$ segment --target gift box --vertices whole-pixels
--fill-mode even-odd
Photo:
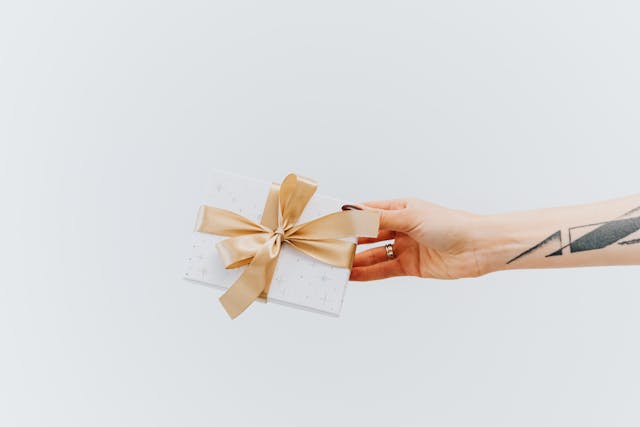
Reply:
[[[305,246],[309,242],[315,244],[321,243],[322,233],[326,231],[328,237],[325,241],[335,245],[337,239],[346,242],[339,248],[344,254],[352,247],[351,258],[355,249],[356,235],[332,239],[336,234],[335,229],[341,227],[363,235],[377,235],[377,221],[363,215],[373,213],[361,211],[341,212],[343,201],[314,193],[315,189],[306,188],[315,184],[291,175],[287,179],[287,188],[291,195],[277,203],[279,187],[274,183],[241,176],[221,171],[214,171],[210,177],[198,216],[184,275],[186,279],[223,289],[229,289],[254,262],[250,258],[229,269],[230,262],[224,252],[226,242],[245,238],[236,236],[234,227],[227,226],[226,235],[214,234],[227,219],[234,221],[245,221],[240,225],[252,228],[263,227],[258,230],[261,244],[269,239],[274,248],[278,250],[272,277],[267,282],[268,292],[261,294],[261,299],[275,303],[338,317],[341,310],[350,272],[351,261],[342,261],[342,266],[332,265],[326,261],[327,256],[319,255]],[[296,197],[306,192],[312,194],[308,199],[295,223],[300,225],[330,214],[331,220],[339,220],[340,224],[316,220],[315,235],[309,236],[309,227],[293,235],[288,245],[286,229],[295,232],[296,228],[285,222],[285,232],[274,223],[271,229],[260,224],[269,209],[279,211],[278,217],[291,210],[285,206],[287,202],[294,205]],[[307,239],[294,240],[307,230]],[[217,216],[203,219],[203,215],[210,215],[212,208]],[[203,221],[214,224],[203,226]],[[215,231],[202,231],[208,227]]]

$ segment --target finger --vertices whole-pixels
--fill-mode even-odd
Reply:
[[[367,244],[374,243],[386,240],[391,240],[395,238],[396,233],[391,230],[381,230],[378,235],[378,236],[373,238],[369,237],[362,237],[358,238],[358,244]]]
[[[395,210],[404,209],[407,205],[407,199],[390,199],[392,200],[369,201],[361,203],[361,206],[369,207],[379,209],[391,210]]]
[[[397,276],[404,275],[404,271],[398,261],[395,259],[367,266],[355,267],[351,270],[350,280],[355,281],[366,281],[377,280]]]
[[[389,260],[386,250],[385,246],[380,246],[382,247],[377,247],[360,252],[355,255],[352,267],[358,267],[371,265]]]

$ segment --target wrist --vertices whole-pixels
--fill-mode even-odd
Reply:
[[[497,215],[481,215],[476,217],[473,229],[473,237],[475,258],[479,271],[480,275],[483,275],[500,270],[499,258],[504,258],[503,253],[505,245],[508,240],[504,227],[500,225],[500,221]]]

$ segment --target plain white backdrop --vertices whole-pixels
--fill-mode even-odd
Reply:
[[[230,321],[218,303],[218,291],[181,280],[196,211],[208,172],[214,167],[274,181],[293,171],[317,179],[322,193],[354,201],[412,196],[460,209],[489,213],[587,202],[638,193],[640,65],[637,1],[350,1],[133,1],[5,1],[0,11],[0,426],[428,426],[637,426],[640,422],[640,267],[503,272],[476,279],[443,282],[406,278],[349,285],[341,319],[335,319],[274,305],[257,304],[235,321]]]

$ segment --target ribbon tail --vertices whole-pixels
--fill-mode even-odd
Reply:
[[[263,292],[267,292],[273,276],[277,262],[281,244],[279,238],[273,237],[257,251],[253,259],[240,276],[226,292],[219,299],[225,310],[232,319],[238,316],[256,300]]]

